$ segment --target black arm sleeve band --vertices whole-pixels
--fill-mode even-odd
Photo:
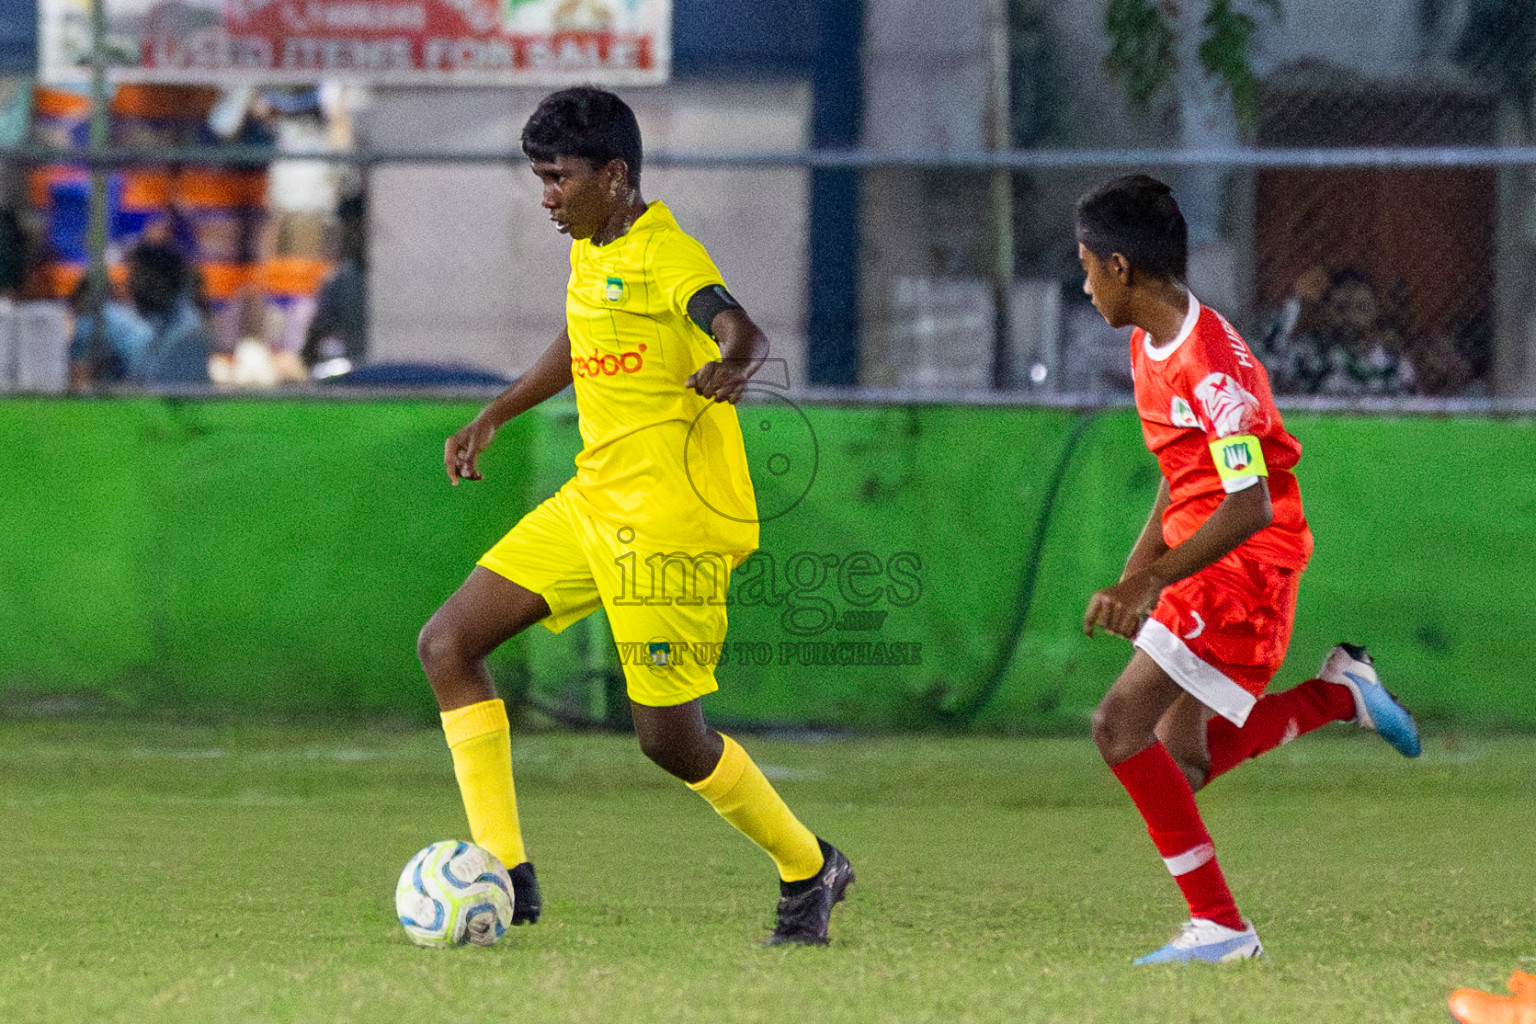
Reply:
[[[716,284],[701,289],[688,300],[686,307],[689,318],[705,333],[713,338],[714,332],[712,325],[716,316],[724,311],[743,308],[723,286]]]

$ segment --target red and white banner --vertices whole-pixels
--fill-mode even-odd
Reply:
[[[232,80],[270,82],[348,79],[382,83],[494,84],[544,86],[578,82],[617,85],[660,83],[668,78],[671,53],[671,0],[105,0],[114,79],[129,81],[220,82]],[[55,81],[79,76],[88,46],[88,0],[42,0],[44,76]]]

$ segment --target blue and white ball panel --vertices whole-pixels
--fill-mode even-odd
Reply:
[[[402,871],[396,890],[396,908],[399,921],[412,941],[431,948],[465,944],[491,945],[503,935],[513,916],[513,891],[507,870],[494,855],[474,844],[453,840],[435,842],[414,855]]]

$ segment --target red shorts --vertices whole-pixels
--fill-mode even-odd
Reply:
[[[1229,554],[1213,565],[1166,588],[1134,643],[1154,659],[1182,688],[1239,727],[1284,660],[1292,631],[1301,571]]]

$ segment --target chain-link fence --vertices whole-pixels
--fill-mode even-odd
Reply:
[[[895,393],[1099,401],[1129,392],[1124,333],[1109,330],[1082,295],[1071,222],[1074,198],[1106,177],[1141,169],[1171,181],[1191,223],[1190,288],[1239,326],[1285,396],[1520,398],[1536,393],[1531,331],[1536,239],[1530,172],[1536,165],[1536,3],[1529,0],[1408,0],[1387,4],[1213,4],[1247,21],[1239,76],[1198,74],[1171,6],[1127,1],[1059,5],[1010,0],[1007,148],[987,148],[988,99],[976,102],[971,135],[947,123],[961,142],[891,151],[868,124],[864,149],[807,150],[804,126],[814,101],[805,82],[767,81],[756,92],[701,86],[670,108],[671,87],[638,95],[646,128],[694,117],[706,130],[664,137],[647,159],[646,197],[664,199],[706,244],[785,356],[792,386],[819,386],[817,346],[845,346],[856,386]],[[493,129],[413,148],[400,131],[356,132],[337,122],[385,123],[363,98],[327,108],[324,89],[225,89],[134,85],[113,90],[106,147],[90,151],[91,105],[81,93],[37,87],[26,99],[28,131],[7,148],[0,290],[29,303],[0,326],[0,388],[48,391],[68,378],[55,355],[62,344],[81,379],[112,370],[101,336],[112,317],[80,317],[105,297],[88,272],[99,253],[119,300],[128,300],[127,256],[141,241],[166,242],[187,257],[216,385],[300,385],[367,362],[459,367],[492,382],[516,375],[559,326],[560,240],[549,234],[515,148],[516,111]],[[1160,11],[1171,70],[1133,101],[1132,59],[1111,18]],[[833,257],[857,271],[842,283],[857,323],[830,342],[808,280]],[[830,239],[814,221],[819,184],[835,174],[855,182]],[[868,118],[950,120],[874,98]],[[1333,35],[1364,31],[1368,19],[1388,24],[1345,60]],[[102,238],[92,237],[92,203],[101,204]],[[1093,42],[1073,42],[1072,17]]]
[[[1515,247],[1508,220],[1519,217],[1524,166],[1485,166],[1476,153],[1460,153],[1463,165],[1442,166],[1443,153],[1421,151],[1418,166],[1371,166],[1371,154],[1270,151],[1273,167],[1168,166],[1158,154],[1089,169],[1013,173],[1015,265],[1002,346],[992,344],[999,293],[987,275],[995,225],[940,210],[938,201],[911,213],[915,222],[934,217],[927,256],[881,264],[864,283],[870,311],[864,322],[865,372],[870,382],[897,387],[989,388],[1076,394],[1125,393],[1130,387],[1124,332],[1109,330],[1082,293],[1072,230],[1071,199],[1097,182],[1134,168],[1171,181],[1180,195],[1214,179],[1220,192],[1222,231],[1191,242],[1190,286],[1197,296],[1230,317],[1265,362],[1277,394],[1344,397],[1473,396],[1520,392],[1528,305],[1517,289],[1528,277],[1526,261],[1501,267],[1495,254]],[[957,184],[979,203],[986,193],[986,175],[947,175],[951,200]],[[888,203],[897,190],[886,184],[871,202]],[[883,171],[876,178],[900,177],[909,172]]]

